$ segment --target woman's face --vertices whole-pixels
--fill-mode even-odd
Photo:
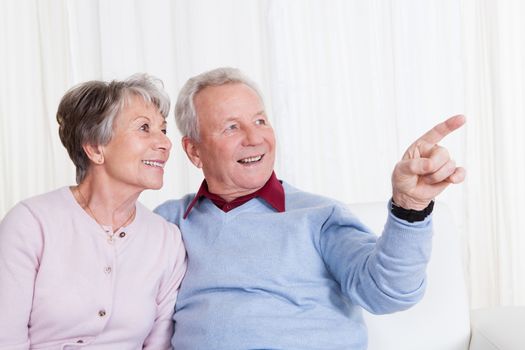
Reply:
[[[117,116],[114,122],[112,139],[108,144],[102,147],[104,158],[103,166],[108,179],[116,186],[122,186],[133,191],[141,191],[145,189],[160,189],[163,184],[164,165],[169,157],[169,153],[172,145],[166,134],[166,121],[154,105],[146,103],[141,97],[133,96]]]

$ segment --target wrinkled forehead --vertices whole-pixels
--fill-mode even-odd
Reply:
[[[243,83],[230,83],[217,86],[207,86],[196,94],[194,100],[195,108],[197,115],[206,114],[211,112],[215,113],[227,114],[239,112],[248,113],[251,111],[254,113],[264,110],[263,103],[258,93],[251,87]]]

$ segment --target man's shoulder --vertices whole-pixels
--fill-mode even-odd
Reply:
[[[346,208],[345,204],[332,198],[310,192],[305,191],[297,188],[284,181],[282,182],[285,193],[286,209],[298,209],[308,207],[342,206]]]
[[[153,212],[161,216],[165,219],[170,222],[178,222],[181,217],[183,216],[186,209],[189,205],[195,196],[195,193],[190,193],[178,199],[174,199],[168,200],[156,207]]]

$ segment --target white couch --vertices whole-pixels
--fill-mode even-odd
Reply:
[[[451,211],[443,203],[436,203],[434,210],[434,232],[432,256],[427,272],[427,290],[422,301],[409,310],[388,315],[374,315],[364,312],[365,319],[369,330],[369,350],[525,350],[525,307],[502,308],[478,310],[470,313],[466,285],[463,272],[460,240]],[[381,233],[386,217],[387,210],[386,203],[350,204],[350,210],[375,232]]]

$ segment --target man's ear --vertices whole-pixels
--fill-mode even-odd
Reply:
[[[100,164],[99,165],[104,163],[104,158],[103,147],[99,145],[91,145],[87,144],[82,146],[84,150],[84,151],[90,160],[96,164]]]
[[[182,145],[182,146],[190,161],[198,168],[202,168],[202,162],[200,157],[199,146],[198,142],[194,141],[194,140],[187,136],[184,136],[181,141]]]

